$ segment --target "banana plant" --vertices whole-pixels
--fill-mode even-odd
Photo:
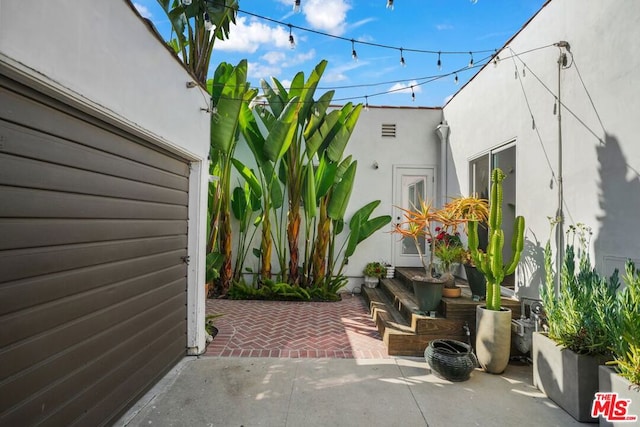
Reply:
[[[235,24],[238,7],[238,0],[194,0],[188,3],[178,0],[157,0],[169,19],[174,37],[167,43],[181,58],[186,66],[200,83],[205,83],[213,49],[216,39],[223,40],[229,38],[231,23]]]
[[[271,262],[273,243],[271,225],[271,213],[276,212],[282,206],[283,198],[277,171],[284,155],[290,146],[297,121],[295,117],[297,98],[294,98],[281,109],[277,109],[279,116],[269,120],[271,112],[259,107],[257,114],[267,126],[267,135],[263,135],[263,129],[259,126],[253,111],[248,105],[243,105],[239,120],[241,131],[256,161],[259,173],[259,181],[262,188],[262,214],[261,223],[262,227],[261,244],[259,252],[261,263],[260,274],[263,279],[271,279]],[[240,169],[241,174],[246,177]]]
[[[251,89],[247,80],[247,60],[242,60],[236,67],[226,63],[221,63],[217,69],[210,84],[212,99],[217,111],[211,113],[210,157],[212,161],[212,168],[217,168],[219,172],[219,179],[214,195],[211,231],[208,245],[209,253],[217,246],[219,251],[222,255],[223,262],[221,267],[218,294],[226,294],[233,276],[232,267],[232,234],[230,208],[231,202],[231,179],[232,161],[238,141],[239,131],[238,124],[242,106],[247,104],[257,93],[256,89]]]
[[[261,211],[261,189],[255,176],[252,171],[247,171],[253,175],[254,182],[258,184],[258,192],[255,191],[255,186],[249,184],[249,181],[245,181],[244,185],[234,188],[231,200],[231,210],[238,223],[239,230],[236,257],[233,273],[233,278],[236,283],[241,280],[243,269],[249,250],[248,244],[252,241],[256,233],[261,222],[261,214],[256,219],[256,212]],[[238,165],[239,161],[233,158],[234,167],[245,169],[244,165]]]

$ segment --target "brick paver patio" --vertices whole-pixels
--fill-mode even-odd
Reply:
[[[353,358],[357,359],[390,358],[361,296],[345,294],[340,302],[299,302],[219,300],[211,299],[207,301],[207,314],[224,314],[213,321],[219,332],[207,349],[205,356],[234,357],[325,358]]]

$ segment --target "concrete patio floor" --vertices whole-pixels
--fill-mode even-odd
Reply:
[[[116,425],[133,427],[150,426],[279,426],[497,426],[571,426],[580,424],[532,386],[532,366],[525,364],[511,364],[503,375],[492,375],[476,369],[468,381],[456,383],[441,379],[432,374],[423,358],[389,357],[361,296],[345,294],[339,303],[207,300],[207,314],[224,314],[213,322],[220,331],[202,357],[186,357],[134,406]]]
[[[468,381],[456,383],[441,379],[431,374],[425,361],[417,358],[361,359],[331,359],[206,357],[202,358],[186,358],[128,412],[116,425],[133,427],[150,426],[420,426],[564,426],[581,425],[531,385],[531,366],[511,364],[503,375],[491,375],[476,369]]]

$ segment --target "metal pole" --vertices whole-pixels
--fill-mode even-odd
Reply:
[[[557,283],[556,285],[558,293],[560,291],[561,277],[561,271],[564,259],[564,234],[563,225],[564,221],[563,208],[563,156],[562,133],[562,123],[561,82],[561,71],[567,60],[566,53],[562,51],[562,47],[568,47],[568,43],[564,42],[556,43],[560,49],[560,55],[558,59],[558,76],[557,99],[558,136],[558,195],[556,239],[556,247]]]

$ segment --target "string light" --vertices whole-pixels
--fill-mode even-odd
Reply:
[[[525,68],[523,68],[522,72],[522,76],[525,77],[526,77],[526,75]]]
[[[499,56],[495,56],[497,57],[494,57],[493,62],[494,67],[497,67],[500,61],[500,60]]]
[[[411,92],[412,102],[415,102],[415,96],[414,87],[415,86],[411,85]]]
[[[553,115],[556,115],[557,113],[557,98],[555,103],[554,101],[553,111]]]
[[[389,9],[393,10],[394,8],[394,1],[392,0],[387,0],[386,8]]]
[[[459,82],[459,80],[457,72],[455,73],[454,82],[457,86]]]
[[[295,40],[293,35],[292,34],[292,26],[293,25],[289,24],[289,44],[291,49],[294,49],[295,47]]]
[[[438,52],[437,66],[438,70],[441,70],[442,68],[441,56],[441,52]]]
[[[357,53],[355,49],[355,40],[351,39],[352,47],[352,57],[354,61],[357,61],[358,59]]]
[[[406,66],[405,60],[403,56],[403,48],[400,48],[400,63],[402,67]]]
[[[469,52],[470,58],[469,65],[468,63],[468,68],[472,68],[474,64],[473,53],[471,52]]]
[[[294,3],[293,10],[295,13],[299,13],[301,9],[301,1],[299,0],[295,0]]]
[[[369,111],[368,97],[369,96],[365,95],[365,102],[364,109],[365,111]]]
[[[206,10],[203,15],[204,20],[204,24],[205,28],[207,31],[211,31],[214,27],[213,23],[210,20],[209,14]]]

